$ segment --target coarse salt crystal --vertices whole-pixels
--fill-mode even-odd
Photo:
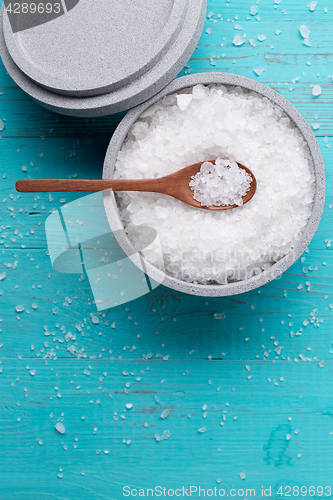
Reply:
[[[164,419],[169,415],[169,411],[168,409],[164,409],[164,410],[160,416],[160,418]]]
[[[265,68],[261,66],[253,68],[254,72],[259,76],[265,71]]]
[[[214,316],[215,319],[225,319],[226,317],[227,316],[223,313],[215,313]]]
[[[239,35],[236,35],[233,40],[233,44],[236,46],[239,46],[245,43],[245,38]]]
[[[60,422],[59,422],[55,425],[55,429],[61,434],[64,434],[65,433],[65,429],[64,425]]]
[[[179,108],[181,111],[185,111],[191,102],[193,98],[193,95],[191,94],[182,94],[177,96],[177,104]]]
[[[322,90],[320,85],[314,85],[312,89],[312,95],[316,97],[320,95],[321,95]]]
[[[308,5],[310,11],[314,11],[317,5],[317,1],[311,1]]]
[[[301,25],[299,29],[300,33],[303,38],[308,39],[311,32],[307,27],[306,25]]]
[[[252,5],[250,8],[250,14],[254,16],[255,15],[259,12],[259,7],[256,5]]]

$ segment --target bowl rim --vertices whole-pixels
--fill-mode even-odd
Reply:
[[[283,257],[269,269],[245,280],[218,285],[205,285],[186,282],[168,275],[142,258],[142,264],[141,269],[152,279],[172,289],[189,294],[209,297],[214,296],[218,297],[223,296],[236,295],[263,286],[279,276],[291,266],[301,255],[305,250],[313,237],[319,224],[323,211],[325,200],[325,169],[319,145],[311,128],[299,111],[285,98],[272,89],[261,83],[252,79],[231,73],[209,72],[189,75],[177,78],[161,91],[150,99],[129,111],[122,120],[112,136],[105,158],[103,170],[103,179],[112,178],[114,172],[115,162],[124,140],[132,126],[144,111],[160,99],[167,95],[198,84],[220,84],[243,88],[257,92],[282,108],[302,134],[309,148],[313,164],[316,184],[314,201],[310,218],[300,238],[294,247]],[[114,193],[110,193],[110,196],[104,196],[104,203],[107,217],[112,231],[114,231],[118,242],[126,254],[130,257],[133,251],[133,246],[126,234],[118,210],[115,210],[116,204]],[[109,204],[112,198],[112,205]]]

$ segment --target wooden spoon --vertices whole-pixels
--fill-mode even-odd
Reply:
[[[189,184],[193,176],[197,174],[204,162],[200,162],[181,169],[170,175],[154,179],[126,180],[119,179],[95,180],[65,179],[27,179],[17,181],[16,186],[17,191],[22,192],[64,192],[87,191],[101,191],[110,189],[114,191],[136,191],[153,192],[166,194],[198,208],[213,210],[228,210],[236,207],[239,205],[202,207],[200,203],[193,198],[193,192],[190,187]],[[243,204],[247,203],[255,193],[257,184],[254,174],[246,167],[239,163],[239,167],[244,169],[253,178],[249,190],[243,198]],[[215,160],[210,162],[215,163]]]

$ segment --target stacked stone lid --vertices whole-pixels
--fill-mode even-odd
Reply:
[[[100,0],[93,2],[89,0],[57,0],[45,3],[44,10],[39,14],[31,3],[15,17],[13,13],[13,3],[5,0],[1,11],[0,26],[0,53],[7,70],[18,85],[43,106],[63,114],[78,116],[101,116],[125,110],[144,102],[165,87],[177,74],[191,56],[201,35],[206,11],[206,0]]]

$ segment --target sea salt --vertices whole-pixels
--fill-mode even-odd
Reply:
[[[201,206],[227,206],[234,205],[243,206],[243,198],[250,188],[252,177],[242,168],[240,168],[236,162],[232,162],[218,158],[215,164],[208,162],[204,162],[201,167],[199,172],[193,177],[189,185],[191,189],[194,193],[193,198],[200,202]]]
[[[153,105],[153,109],[147,109],[130,130],[117,157],[114,177],[133,179],[162,177],[194,163],[221,158],[247,166],[257,178],[257,189],[253,198],[243,206],[224,211],[210,211],[193,207],[166,195],[154,193],[122,192],[117,193],[117,204],[127,233],[133,243],[145,240],[145,233],[141,226],[147,226],[156,230],[163,254],[162,258],[159,246],[151,245],[141,252],[149,262],[169,275],[188,282],[204,284],[222,284],[246,279],[270,268],[293,248],[303,232],[312,211],[315,182],[311,156],[304,138],[294,124],[281,108],[254,92],[220,85],[198,85],[175,94],[168,95]],[[183,110],[178,106],[179,96],[191,96],[188,106]]]
[[[252,5],[250,8],[250,14],[254,16],[259,12],[259,7],[256,5]]]
[[[180,110],[183,111],[188,107],[192,100],[193,96],[190,94],[182,94],[177,96],[177,104]]]
[[[239,35],[236,35],[233,40],[233,44],[236,46],[239,46],[243,44],[244,42],[245,44],[245,38]]]
[[[265,68],[261,66],[253,68],[253,70],[259,77],[265,70]]]
[[[310,11],[314,11],[317,5],[317,1],[311,1],[308,5]]]
[[[223,313],[215,313],[214,316],[215,319],[225,319],[226,317],[227,316]]]
[[[311,32],[307,27],[308,26],[302,25],[301,25],[299,29],[301,35],[304,39],[308,39]]]
[[[319,85],[314,85],[312,89],[312,95],[316,97],[320,95],[321,95],[322,89],[321,91],[321,86]]]
[[[169,411],[168,409],[164,409],[164,410],[160,416],[160,418],[164,419],[169,415]]]
[[[55,425],[55,429],[61,434],[65,434],[65,429],[64,425],[60,422],[59,422]]]

